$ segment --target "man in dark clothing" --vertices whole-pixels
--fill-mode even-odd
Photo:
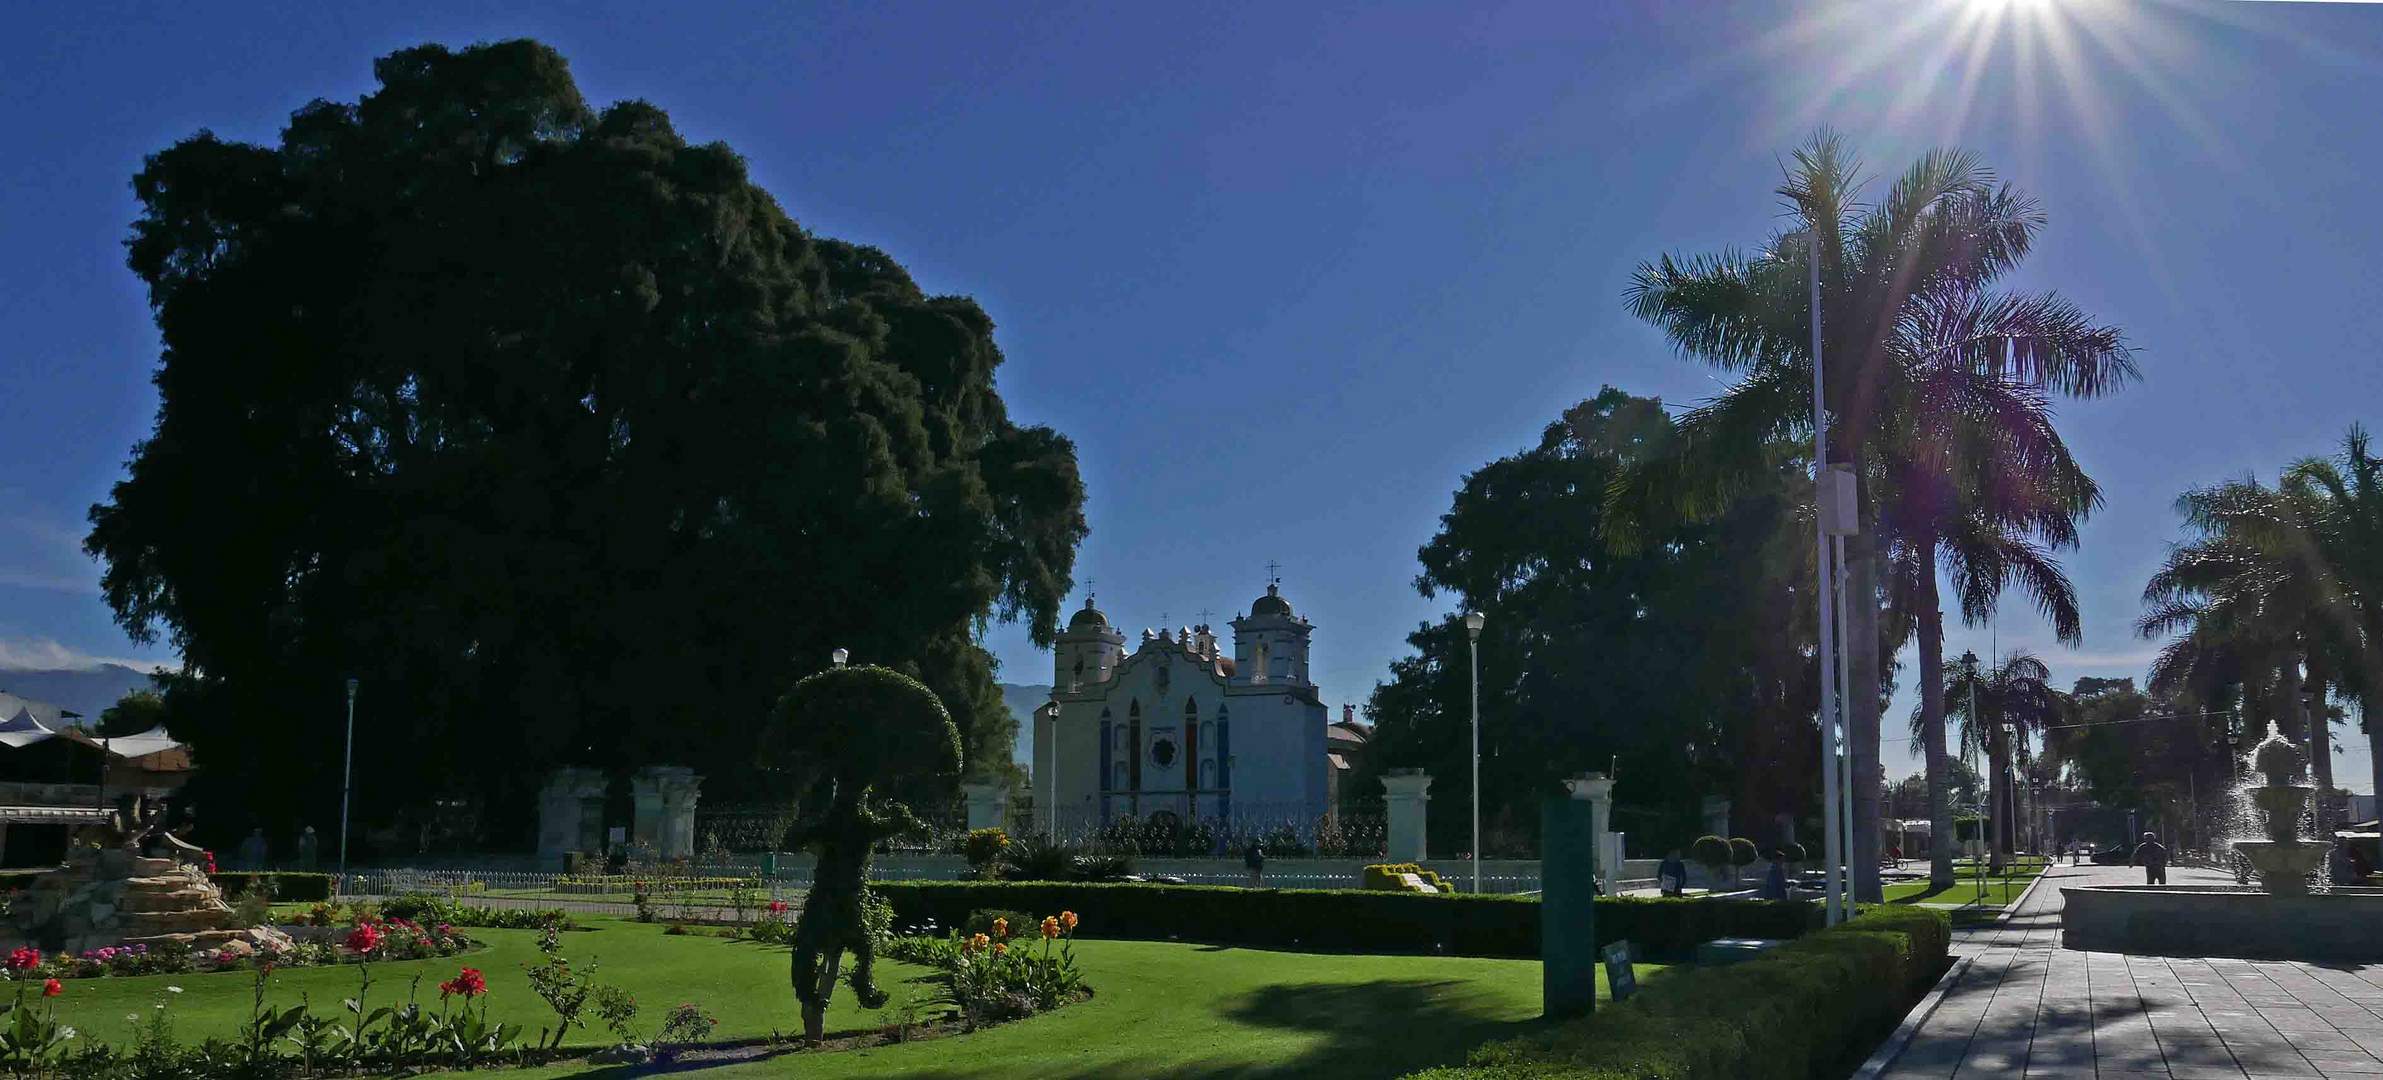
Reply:
[[[2129,862],[2145,867],[2148,885],[2165,885],[2168,856],[2168,850],[2159,843],[2154,833],[2145,831]]]
[[[1789,894],[1785,868],[1786,858],[1784,851],[1774,849],[1770,858],[1770,863],[1760,895],[1763,899],[1774,900],[1786,900]]]
[[[1686,869],[1679,850],[1671,849],[1659,864],[1658,873],[1660,889],[1663,896],[1677,897],[1682,895],[1686,879]]]
[[[1252,840],[1245,853],[1245,867],[1249,874],[1249,887],[1256,888],[1261,886],[1263,869],[1266,857],[1262,843]]]

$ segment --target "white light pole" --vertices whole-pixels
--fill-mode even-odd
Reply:
[[[1471,758],[1472,828],[1472,891],[1479,894],[1482,890],[1481,876],[1480,789],[1479,783],[1480,761],[1480,723],[1478,657],[1478,641],[1486,620],[1482,612],[1474,611],[1464,615],[1464,623],[1468,632],[1471,675],[1472,752]]]
[[[1808,228],[1785,239],[1801,239],[1807,254],[1812,354],[1816,547],[1816,590],[1820,692],[1819,715],[1822,744],[1825,916],[1828,924],[1836,924],[1845,918],[1843,888],[1838,869],[1845,854],[1841,831],[1849,822],[1841,821],[1839,788],[1835,633],[1837,620],[1832,564],[1833,542],[1827,490],[1829,480],[1824,379],[1820,260],[1822,255],[1816,230]]]
[[[358,679],[351,677],[345,681],[346,699],[346,747],[343,764],[343,782],[340,839],[339,871],[341,884],[344,889],[348,862],[349,812],[352,789],[353,724],[358,685]]]
[[[831,651],[831,660],[833,668],[842,668],[846,666],[850,655],[849,649],[838,647]]]

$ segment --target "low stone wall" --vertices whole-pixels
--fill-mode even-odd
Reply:
[[[2063,947],[2076,950],[2171,956],[2207,956],[2321,962],[2383,963],[2383,888],[2338,888],[2329,894],[2277,895],[2222,886],[2063,887]]]

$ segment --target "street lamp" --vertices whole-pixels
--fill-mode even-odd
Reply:
[[[1478,642],[1486,617],[1477,610],[1466,614],[1463,621],[1468,632],[1471,675],[1472,752],[1471,759],[1472,889],[1476,894],[1482,891],[1481,875],[1480,790],[1479,776],[1480,762],[1480,729],[1478,651]]]
[[[343,780],[339,863],[340,881],[344,889],[348,863],[348,848],[350,809],[352,787],[353,723],[359,680],[351,676],[345,681],[346,701],[346,747],[343,764]]]
[[[839,647],[831,651],[831,658],[832,666],[836,668],[842,668],[846,666],[850,653],[848,649]]]
[[[1842,863],[1850,877],[1852,848],[1844,839],[1853,822],[1841,809],[1840,800],[1850,809],[1851,775],[1842,786],[1839,777],[1838,692],[1836,682],[1839,666],[1837,597],[1832,564],[1839,537],[1852,532],[1851,472],[1831,469],[1828,462],[1820,263],[1822,252],[1817,231],[1809,228],[1782,237],[1782,247],[1799,242],[1807,254],[1811,357],[1816,539],[1816,589],[1820,686],[1819,718],[1822,737],[1823,809],[1826,922],[1833,925],[1848,916],[1838,868]]]

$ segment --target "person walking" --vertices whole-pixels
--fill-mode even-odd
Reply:
[[[319,856],[319,841],[315,828],[309,825],[304,827],[297,842],[298,861],[301,869],[310,872],[316,870]]]
[[[2130,858],[2130,865],[2141,865],[2146,871],[2146,883],[2152,885],[2165,885],[2168,856],[2168,849],[2160,843],[2153,832],[2145,832]]]
[[[1786,900],[1789,895],[1785,868],[1786,862],[1785,851],[1775,848],[1770,854],[1770,865],[1760,892],[1761,898],[1768,900]]]
[[[1245,866],[1249,873],[1248,887],[1255,888],[1261,887],[1263,870],[1266,857],[1262,842],[1252,839],[1245,852]]]
[[[1661,894],[1668,897],[1680,897],[1683,893],[1687,872],[1680,850],[1675,848],[1670,850],[1659,864],[1658,875]]]
[[[264,870],[268,859],[268,846],[262,828],[252,828],[251,833],[241,843],[237,851],[238,864],[244,869],[253,870]]]

